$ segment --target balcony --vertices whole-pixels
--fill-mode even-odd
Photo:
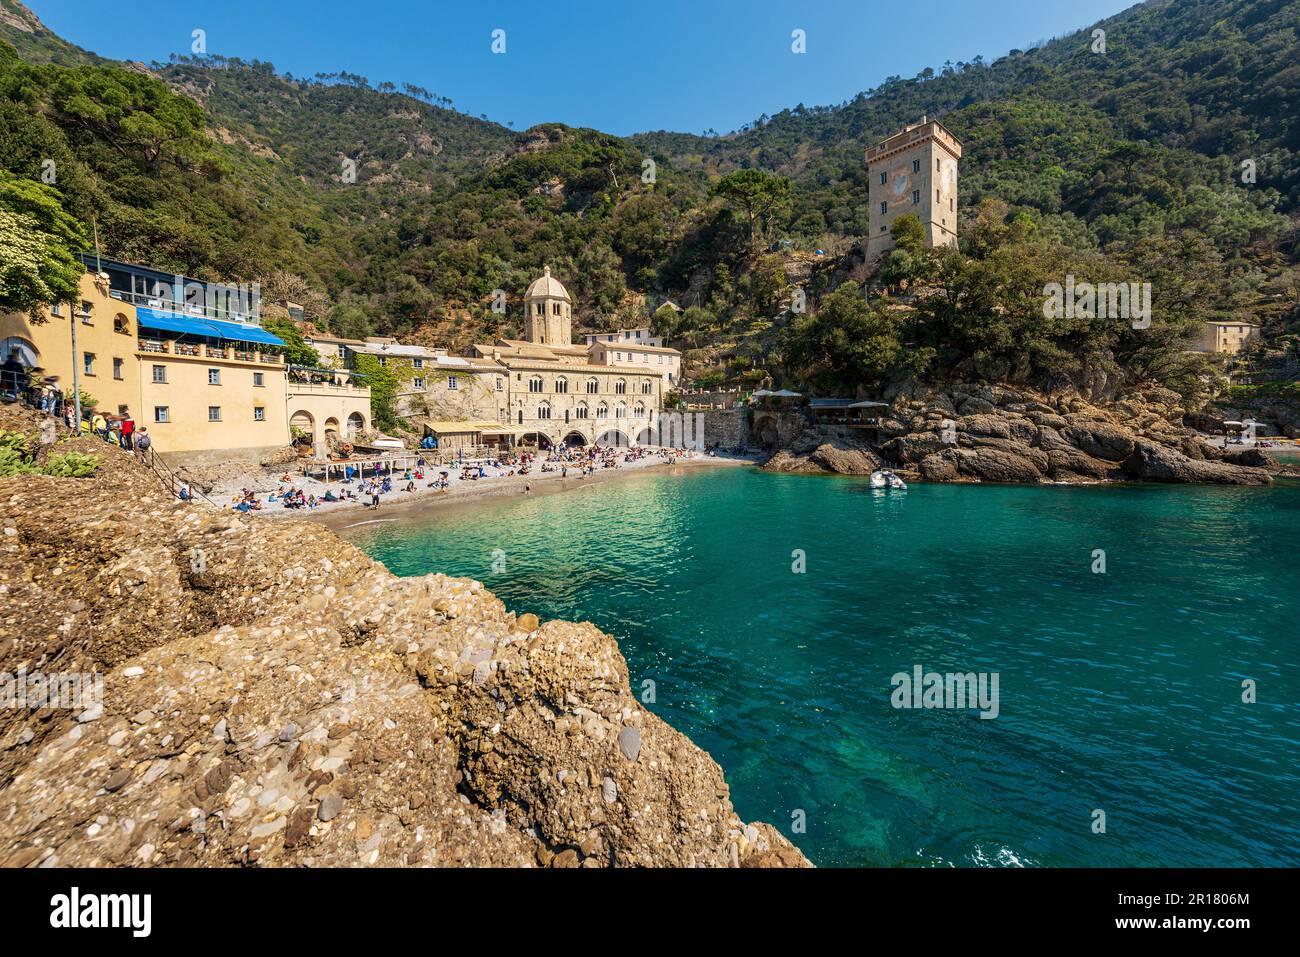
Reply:
[[[156,340],[141,338],[138,342],[139,352],[156,355],[170,355],[231,361],[280,366],[284,365],[284,357],[277,353],[266,353],[228,347],[216,347],[206,344],[190,343],[173,340]]]
[[[287,382],[287,394],[292,395],[323,395],[369,397],[370,393],[370,386],[321,382],[307,382],[291,379]]]

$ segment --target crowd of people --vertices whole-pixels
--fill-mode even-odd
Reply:
[[[340,502],[360,502],[373,509],[379,508],[385,496],[397,494],[408,495],[421,490],[447,491],[454,484],[545,473],[584,479],[599,470],[610,469],[652,458],[671,464],[699,453],[689,449],[626,447],[592,445],[585,447],[559,447],[548,450],[520,449],[488,454],[480,458],[459,458],[450,469],[434,471],[421,455],[413,466],[397,472],[383,460],[345,465],[343,480],[336,485],[309,479],[302,481],[325,486],[321,492],[300,486],[288,472],[282,473],[277,491],[261,496],[249,489],[243,489],[231,499],[231,507],[243,512],[260,511],[266,508],[309,509]],[[531,482],[524,482],[522,494],[531,494]]]

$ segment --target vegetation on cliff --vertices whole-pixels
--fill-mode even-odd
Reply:
[[[292,78],[265,62],[183,57],[147,69],[104,62],[34,26],[24,31],[0,20],[0,166],[21,179],[39,182],[45,159],[55,160],[59,202],[109,253],[207,277],[262,281],[265,299],[294,298],[331,331],[418,334],[452,346],[513,330],[514,319],[486,307],[495,288],[516,295],[546,262],[566,278],[581,320],[598,329],[651,320],[691,350],[692,369],[706,380],[750,384],[803,369],[818,385],[852,387],[875,378],[882,364],[874,346],[865,368],[814,361],[820,330],[790,310],[798,290],[814,315],[847,279],[864,286],[872,278],[855,243],[866,232],[870,195],[863,148],[923,114],[939,117],[963,142],[960,221],[965,256],[889,262],[883,279],[896,299],[910,288],[955,283],[954,295],[905,303],[911,318],[887,302],[871,307],[879,325],[895,323],[910,369],[995,369],[1072,377],[1082,368],[1187,387],[1194,378],[1170,359],[1175,339],[1201,318],[1262,318],[1269,342],[1297,334],[1296,227],[1300,172],[1294,141],[1298,8],[1265,0],[1158,1],[1105,20],[1106,50],[1095,53],[1091,28],[998,58],[927,68],[832,107],[793,107],[726,136],[651,133],[625,138],[548,123],[522,133],[461,113],[437,93],[341,73]],[[1116,329],[1039,327],[1032,291],[1068,270],[1153,283],[1156,331],[1139,339]],[[815,337],[807,348],[781,330],[791,322]],[[1010,233],[993,249],[979,245],[999,229]],[[658,308],[668,298],[687,308],[671,316]],[[1015,312],[995,321],[981,303]]]

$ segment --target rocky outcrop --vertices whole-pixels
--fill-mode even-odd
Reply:
[[[801,866],[804,856],[773,828],[738,818],[719,766],[685,737],[646,709],[630,690],[627,664],[613,639],[593,626],[513,613],[478,582],[437,575],[399,579],[330,531],[306,522],[267,523],[173,500],[127,454],[89,440],[71,440],[102,455],[101,475],[92,479],[0,479],[0,670],[13,674],[102,674],[102,704],[0,709],[0,866],[246,865]]]
[[[1265,485],[1271,483],[1271,475],[1260,467],[1232,464],[1226,461],[1211,461],[1192,459],[1174,448],[1147,441],[1138,441],[1132,454],[1124,463],[1127,474],[1144,480],[1166,482],[1248,485]]]
[[[791,449],[778,451],[762,466],[766,471],[796,473],[834,473],[852,475],[868,475],[880,467],[880,459],[867,447],[842,438],[828,438],[815,433],[803,433],[796,440]]]
[[[1073,391],[1045,394],[1023,388],[1012,389],[995,385],[955,385],[941,391],[911,385],[897,391],[882,425],[880,452],[889,465],[929,481],[1054,482],[1150,481],[1266,485],[1276,465],[1263,456],[1228,455],[1203,443],[1192,430],[1183,426],[1179,395],[1156,387],[1134,392],[1105,405],[1095,405]]]

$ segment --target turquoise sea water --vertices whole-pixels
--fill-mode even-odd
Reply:
[[[710,752],[725,770],[740,815],[775,823],[819,865],[1295,865],[1300,863],[1300,561],[1300,488],[914,486],[903,495],[874,492],[857,479],[778,475],[729,468],[624,479],[558,495],[488,504],[345,532],[398,575],[437,571],[480,578],[517,610],[596,623],[619,639],[636,691],[654,681],[654,710]],[[1000,714],[983,721],[974,710],[895,709],[890,677],[919,665],[929,672],[998,672]],[[1242,703],[1242,680],[1257,681],[1258,703]],[[1092,833],[1095,810],[1105,811],[1106,833]],[[493,550],[505,552],[505,572],[492,573]],[[792,571],[795,549],[806,555],[806,572]],[[1098,548],[1105,551],[1105,574],[1093,573]]]

